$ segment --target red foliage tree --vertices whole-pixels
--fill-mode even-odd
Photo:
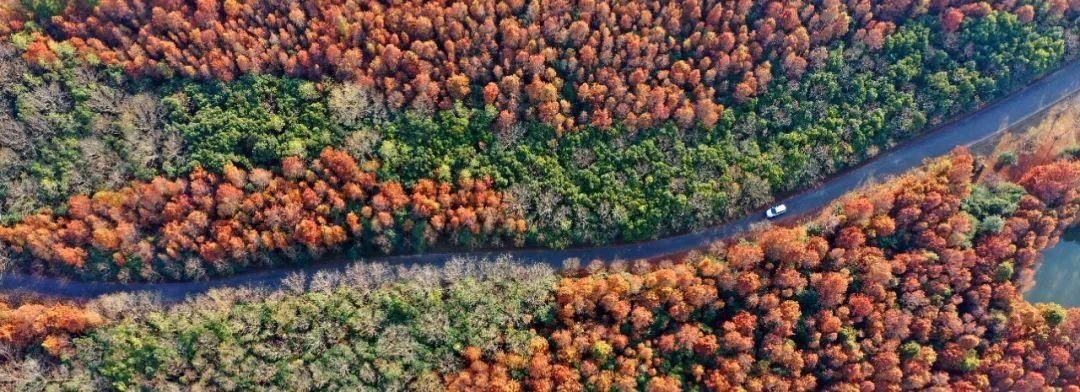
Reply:
[[[1016,261],[1016,268],[1030,272],[1036,258],[1019,254],[1035,254],[1077,218],[1076,198],[1059,196],[1074,193],[1080,184],[1066,180],[1067,161],[1031,169],[1024,186],[1059,202],[1052,207],[1036,196],[1027,196],[1000,232],[976,237],[974,247],[950,239],[963,230],[960,205],[968,193],[974,169],[972,156],[960,149],[953,156],[852,198],[814,222],[822,235],[810,235],[805,228],[773,228],[701,255],[692,255],[678,262],[636,263],[632,273],[616,268],[562,279],[555,291],[556,321],[540,325],[528,362],[502,353],[489,364],[476,352],[466,353],[470,368],[447,379],[453,389],[464,390],[488,380],[503,380],[504,373],[517,369],[524,379],[500,384],[508,389],[533,388],[541,390],[626,389],[680,390],[698,386],[713,390],[811,390],[825,388],[840,390],[1074,390],[1080,381],[1080,350],[1075,343],[1080,336],[1080,310],[1026,303],[1020,296],[1018,273],[1004,278],[997,271],[1000,264]],[[787,263],[788,259],[821,253],[816,263]],[[886,236],[891,236],[889,249],[874,246]]]
[[[1080,182],[1080,162],[1057,161],[1052,163],[1035,167],[1023,175],[1019,182],[1027,191],[1052,207],[1064,204],[1076,199],[1077,186]]]
[[[752,2],[650,1],[609,2],[555,0],[533,4],[519,1],[432,2],[409,0],[396,2],[304,0],[296,2],[198,2],[105,1],[94,7],[74,7],[46,22],[50,36],[34,35],[27,57],[52,63],[57,57],[47,43],[51,40],[70,42],[78,51],[142,76],[232,79],[243,73],[272,73],[314,78],[334,76],[376,86],[393,109],[446,107],[455,101],[477,101],[514,114],[501,116],[505,125],[522,118],[538,120],[563,130],[588,124],[603,126],[612,118],[623,119],[628,127],[650,127],[672,119],[682,128],[694,126],[687,109],[705,101],[717,105],[748,100],[766,88],[777,70],[796,80],[806,71],[809,53],[846,39],[850,30],[873,51],[879,48],[898,22],[927,12],[927,7],[904,2],[873,2],[830,0],[817,4],[777,1]],[[973,17],[991,5],[963,0],[941,0],[933,3],[933,11],[942,11],[943,28],[954,32],[966,14]],[[604,89],[603,99],[576,100],[575,91],[581,84]],[[699,121],[709,126],[712,109],[694,111]],[[1026,20],[1032,7],[1021,7],[1015,11]],[[995,3],[995,8],[1012,9],[1013,4],[1003,0]]]
[[[12,345],[19,348],[24,348],[33,344],[40,344],[50,354],[59,356],[70,353],[73,349],[70,342],[70,337],[102,324],[103,320],[98,314],[65,304],[54,304],[50,305],[36,304],[23,304],[15,308],[10,307],[8,303],[0,301],[0,342]]]
[[[299,249],[318,254],[361,239],[388,253],[396,248],[391,239],[419,228],[418,245],[431,244],[459,232],[468,232],[475,238],[519,238],[526,229],[525,221],[507,211],[505,197],[491,188],[491,180],[462,178],[456,186],[424,179],[409,191],[396,182],[377,182],[373,173],[364,172],[349,154],[328,148],[315,160],[309,162],[293,157],[283,160],[280,177],[258,168],[250,173],[228,166],[221,177],[196,168],[187,178],[171,181],[159,178],[115,191],[101,191],[92,197],[72,196],[66,216],[56,216],[46,209],[10,227],[0,227],[0,241],[18,253],[23,253],[56,269],[66,265],[80,271],[94,252],[111,257],[110,261],[122,267],[132,258],[143,261],[143,276],[153,276],[161,272],[151,270],[154,261],[178,264],[195,255],[215,271],[221,261],[244,265],[259,255],[271,251],[293,256]]]
[[[947,32],[954,32],[958,30],[962,23],[965,16],[963,12],[956,8],[948,8],[941,16],[941,25],[943,30]]]

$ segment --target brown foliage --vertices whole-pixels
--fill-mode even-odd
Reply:
[[[317,159],[307,163],[293,156],[284,160],[280,177],[257,168],[250,173],[228,165],[222,177],[196,168],[187,178],[173,181],[160,178],[113,191],[100,191],[91,198],[81,195],[70,198],[67,215],[57,215],[48,209],[27,217],[11,227],[0,227],[0,241],[14,250],[48,263],[82,270],[91,253],[103,254],[122,267],[131,259],[142,261],[144,278],[152,276],[152,262],[180,265],[194,254],[211,267],[226,261],[243,265],[270,251],[291,254],[300,249],[317,254],[352,241],[365,241],[387,252],[393,250],[391,236],[408,236],[417,225],[423,225],[418,239],[426,245],[463,231],[482,238],[504,236],[512,240],[526,230],[524,221],[507,213],[504,197],[492,189],[490,179],[462,179],[456,186],[423,179],[409,190],[394,182],[377,182],[374,174],[362,171],[350,155],[327,147]]]
[[[711,390],[1036,390],[1071,387],[1080,383],[1080,308],[1059,314],[1053,307],[1024,303],[1014,280],[994,279],[998,264],[1015,259],[1019,268],[1031,269],[1035,254],[1076,218],[1076,184],[1061,177],[1073,163],[1060,162],[1034,169],[1025,178],[1028,189],[1039,189],[1041,180],[1054,183],[1042,195],[1057,200],[1057,208],[1048,208],[1044,200],[1028,196],[1000,233],[979,237],[973,248],[953,238],[968,234],[959,205],[969,192],[974,160],[963,150],[949,158],[843,202],[842,215],[821,217],[840,226],[816,236],[801,228],[772,228],[726,247],[712,247],[720,252],[691,257],[681,263],[636,264],[632,272],[614,269],[563,279],[556,291],[556,322],[540,332],[548,342],[535,344],[524,379],[507,381],[516,388],[525,385],[542,390],[684,390],[692,384]],[[485,374],[474,369],[513,369],[502,359],[481,367],[474,352],[469,370],[449,379],[453,386]],[[876,243],[885,235],[896,237],[898,248],[878,248]]]
[[[22,29],[25,21],[29,19],[29,15],[25,11],[20,0],[0,0],[0,34],[6,35]]]
[[[944,12],[941,17],[941,24],[943,29],[947,32],[954,32],[960,27],[966,15],[960,10],[955,8],[950,8]]]
[[[1051,206],[1057,206],[1076,198],[1077,189],[1080,184],[1080,162],[1057,161],[1052,163],[1035,167],[1022,176],[1019,183],[1025,187],[1030,193]]]
[[[70,353],[73,348],[70,342],[70,337],[102,324],[103,320],[98,314],[72,306],[63,304],[44,305],[40,304],[24,304],[12,309],[7,302],[0,301],[0,343],[12,345],[18,348],[25,348],[34,344],[39,344],[50,354],[59,356],[65,354]]]
[[[139,75],[232,79],[244,73],[275,73],[314,78],[330,75],[379,88],[393,109],[444,107],[461,100],[494,104],[502,111],[503,127],[520,118],[533,118],[564,130],[587,124],[606,127],[615,117],[631,128],[649,127],[671,119],[684,128],[697,122],[712,126],[726,105],[752,98],[766,88],[775,73],[798,79],[806,70],[809,53],[847,37],[849,33],[875,51],[895,28],[894,22],[928,13],[941,13],[946,29],[956,29],[965,14],[973,15],[990,5],[962,0],[945,0],[917,6],[904,2],[829,0],[823,2],[724,0],[608,2],[595,0],[434,2],[410,0],[389,3],[366,0],[328,1],[324,0],[227,2],[104,0],[91,9],[73,6],[47,23],[52,37],[38,36],[26,56],[34,60],[54,61],[56,56],[45,42],[53,39],[70,43],[80,51]],[[1029,15],[1031,8],[1019,8],[1020,15]]]

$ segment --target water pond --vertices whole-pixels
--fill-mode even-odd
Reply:
[[[1057,245],[1044,251],[1042,263],[1035,275],[1036,285],[1024,295],[1029,302],[1054,302],[1067,307],[1075,307],[1080,306],[1080,225],[1067,230]]]

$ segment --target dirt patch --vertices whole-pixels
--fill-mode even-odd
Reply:
[[[1035,116],[1009,131],[1003,133],[998,136],[976,144],[971,150],[978,155],[987,157],[987,163],[1000,173],[1008,177],[1012,174],[1022,173],[1026,168],[1052,161],[1068,149],[1080,147],[1080,93],[1064,100],[1041,114]]]

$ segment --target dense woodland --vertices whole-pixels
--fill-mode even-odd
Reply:
[[[805,188],[955,116],[970,112],[1075,58],[1080,50],[1080,1],[1070,0],[595,1],[356,1],[0,0],[0,269],[83,279],[156,282],[207,279],[284,263],[305,263],[335,251],[345,256],[429,251],[432,247],[570,246],[641,240],[702,228],[762,207],[778,194]],[[764,228],[673,260],[574,264],[562,271],[505,260],[452,262],[442,267],[358,264],[343,272],[291,277],[274,289],[235,288],[210,292],[171,306],[131,293],[80,302],[10,295],[0,298],[0,390],[568,390],[1045,390],[1080,391],[1080,310],[1023,301],[1041,252],[1079,218],[1080,188],[1079,154],[999,157],[990,164],[960,150],[902,177],[849,194],[803,225]]]
[[[452,390],[527,388],[531,390],[624,390],[674,391],[700,386],[711,390],[896,390],[1041,390],[1047,387],[1074,390],[1080,383],[1080,351],[1075,343],[1080,334],[1080,310],[1022,301],[1019,287],[1029,278],[1040,251],[1076,219],[1080,163],[1060,161],[1030,169],[1019,181],[1021,197],[1010,197],[1011,190],[971,192],[972,157],[961,152],[908,176],[841,201],[811,224],[802,227],[769,229],[733,243],[718,246],[674,264],[634,263],[564,277],[554,293],[556,319],[539,330],[544,339],[532,345],[526,358],[507,354],[486,363],[480,352],[465,350],[468,367],[449,381]],[[1001,204],[1006,223],[988,231],[978,229],[991,215],[969,213],[966,206]]]
[[[1059,26],[1080,3],[1061,1],[1029,4],[1015,0],[988,2],[942,0],[923,4],[899,1],[835,0],[807,3],[800,1],[635,1],[615,3],[600,1],[493,1],[435,3],[411,0],[389,4],[373,1],[224,2],[212,1],[72,1],[64,8],[43,5],[64,3],[56,0],[35,0],[34,17],[46,30],[29,38],[27,58],[37,62],[55,60],[55,42],[64,42],[89,59],[119,66],[131,75],[157,77],[177,76],[229,80],[243,74],[282,74],[318,79],[328,75],[375,88],[390,109],[447,110],[455,100],[495,105],[504,128],[525,117],[564,130],[587,124],[605,129],[616,119],[628,129],[656,127],[672,119],[684,130],[696,122],[712,128],[728,104],[745,102],[767,90],[774,76],[801,79],[811,62],[820,62],[830,45],[844,41],[874,51],[886,48],[886,37],[910,19],[928,15],[942,32],[954,33],[968,17],[981,18],[998,11],[1013,15],[1022,23],[1040,22]]]
[[[0,304],[0,330],[30,335],[28,343],[0,339],[0,389],[81,391],[198,388],[213,390],[248,390],[266,388],[297,390],[324,390],[337,386],[352,390],[437,391],[444,389],[443,375],[459,370],[461,349],[471,347],[493,356],[502,351],[524,352],[535,335],[530,331],[535,318],[550,313],[550,294],[559,277],[550,267],[502,259],[485,261],[455,260],[439,268],[425,266],[408,269],[386,264],[356,264],[341,274],[317,274],[308,278],[299,275],[286,280],[282,291],[268,293],[244,289],[216,291],[164,310],[154,301],[128,294],[102,298],[85,305],[85,311],[111,320],[96,333],[77,330],[85,337],[63,341],[59,351],[43,344],[50,341],[27,324],[6,324],[4,309]],[[46,317],[36,308],[21,312],[32,321]]]
[[[973,184],[979,164],[966,151],[960,151],[901,178],[847,196],[806,224],[790,228],[771,227],[675,260],[590,265],[561,272],[509,262],[454,262],[443,268],[398,269],[360,264],[344,273],[289,278],[277,293],[217,292],[168,309],[123,312],[122,298],[91,304],[86,312],[110,313],[112,320],[55,349],[48,345],[16,358],[9,372],[30,386],[50,385],[70,390],[172,388],[239,390],[254,388],[420,390],[631,390],[674,391],[704,388],[760,390],[787,389],[1043,390],[1046,386],[1072,392],[1080,381],[1080,310],[1025,302],[1020,295],[1032,276],[1040,251],[1055,241],[1080,213],[1080,161],[1058,160],[1026,168],[1015,178],[984,171]],[[26,358],[53,352],[60,356],[43,367]],[[33,342],[49,342],[38,333]]]
[[[46,208],[10,227],[0,227],[0,240],[4,241],[15,256],[25,256],[36,270],[73,274],[85,278],[131,280],[181,280],[228,274],[252,264],[271,265],[282,259],[310,258],[347,247],[360,255],[374,250],[384,254],[398,249],[419,250],[444,241],[464,245],[522,242],[527,223],[507,210],[500,195],[491,189],[491,179],[460,178],[457,184],[421,179],[408,191],[396,182],[377,182],[375,174],[363,171],[352,157],[346,153],[327,147],[315,161],[307,162],[293,156],[281,161],[280,176],[262,168],[247,172],[227,163],[220,176],[197,168],[185,178],[172,181],[159,177],[149,182],[133,182],[126,188],[96,193],[92,198],[80,194],[69,199],[61,217]]]
[[[424,178],[453,184],[464,178],[491,178],[493,187],[528,224],[526,244],[556,247],[640,240],[700,228],[766,205],[775,194],[803,188],[950,117],[977,108],[1073,57],[1078,46],[1076,15],[1068,2],[933,4],[741,2],[665,8],[662,3],[579,4],[592,13],[557,13],[558,3],[447,5],[402,4],[382,10],[388,16],[357,24],[383,5],[295,3],[292,9],[264,3],[233,4],[211,13],[185,2],[144,3],[111,1],[97,5],[42,1],[9,27],[11,43],[0,50],[0,100],[0,134],[11,142],[0,148],[1,214],[9,225],[43,207],[60,208],[71,195],[116,189],[133,179],[182,178],[198,167],[217,174],[229,163],[246,170],[273,169],[287,156],[316,157],[327,145],[346,151],[380,178],[412,187]],[[340,74],[348,51],[360,54],[352,75]],[[554,124],[544,111],[551,98],[559,104]],[[251,63],[243,71],[237,61],[209,65],[242,55]],[[327,20],[341,20],[341,31],[326,33]],[[146,19],[138,31],[116,21]],[[751,79],[756,86],[745,98],[736,92]],[[607,111],[611,122],[586,118]],[[331,46],[341,53],[337,62],[328,60]]]
[[[12,307],[8,298],[1,298],[0,303],[0,343],[3,347],[0,351],[7,361],[14,361],[12,350],[25,350],[35,346],[52,356],[57,357],[72,353],[73,347],[70,338],[74,335],[83,333],[104,323],[103,318],[97,313],[68,304],[27,302]],[[10,376],[7,372],[0,372]]]

